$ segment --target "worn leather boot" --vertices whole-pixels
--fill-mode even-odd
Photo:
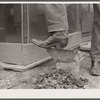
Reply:
[[[92,60],[90,71],[90,74],[93,76],[100,76],[100,61],[96,61]]]
[[[59,31],[61,32],[56,32],[50,36],[45,40],[44,41],[35,39],[32,39],[32,43],[40,47],[45,48],[51,48],[49,47],[53,48],[51,47],[60,49],[66,47],[68,43],[68,36],[66,31]]]

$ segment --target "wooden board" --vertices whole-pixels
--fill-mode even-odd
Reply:
[[[32,46],[34,45],[30,43],[31,44],[23,44],[23,45],[19,43],[0,43],[0,61],[3,62],[14,64],[21,65],[27,65],[38,62],[39,61],[49,57],[49,55],[45,49],[40,48],[36,46]]]
[[[22,48],[22,44],[18,43],[0,43],[0,61],[4,62],[17,64],[22,65],[23,65],[23,57]]]
[[[24,44],[23,54],[24,60],[24,65],[28,65],[32,63],[35,63],[43,59],[45,59],[51,56],[47,53],[46,49],[41,48],[34,45],[30,43],[28,44]]]
[[[53,58],[50,57],[46,57],[48,58],[45,58],[36,62],[25,66],[23,65],[14,65],[1,62],[0,63],[0,69],[10,69],[16,71],[24,71],[34,67],[37,65],[38,65],[51,59]]]

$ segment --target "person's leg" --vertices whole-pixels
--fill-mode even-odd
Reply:
[[[68,32],[69,27],[68,29],[68,24],[67,17],[66,8],[64,4],[45,4],[44,6],[46,18],[48,30],[48,32],[57,31],[62,31],[65,30],[63,31],[67,30]]]
[[[63,48],[67,45],[68,39],[67,35],[68,33],[68,24],[67,17],[66,8],[64,4],[45,4],[43,5],[46,18],[46,22],[48,30],[48,32],[50,35],[46,40],[42,41],[36,40],[37,39],[32,39],[32,43],[33,43],[41,47],[45,47],[44,48],[48,47],[52,47],[52,46],[57,48],[61,47],[59,48]]]
[[[90,72],[91,75],[96,75],[96,76],[100,75],[100,4],[95,4],[93,5],[94,9],[94,16],[93,29],[92,34],[91,49],[91,58],[92,62]]]
[[[32,39],[32,42],[38,46],[46,48],[46,47],[50,47],[52,46],[57,49],[62,49],[67,46],[68,40],[68,29],[69,31],[68,25],[66,9],[65,5],[61,4],[46,4],[48,5],[44,5],[45,12],[47,24],[48,29],[48,33],[51,35],[46,39],[47,40],[41,41],[34,39]],[[73,72],[75,73],[72,73],[75,77],[77,81],[77,86],[82,87],[83,87],[84,84],[83,83],[80,79],[80,76],[78,72]],[[50,50],[52,49],[47,49]]]

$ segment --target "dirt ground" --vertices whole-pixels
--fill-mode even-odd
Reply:
[[[36,77],[40,74],[49,72],[50,67],[51,68],[55,68],[55,62],[53,60],[49,60],[51,61],[48,61],[40,65],[36,66],[36,67],[23,72],[18,72],[11,70],[0,70],[0,89],[34,89],[34,84],[33,86],[34,80],[33,76],[34,77]],[[100,87],[100,77],[91,76],[89,73],[89,69],[91,65],[91,61],[90,63],[91,60],[89,56],[89,54],[85,53],[86,57],[81,62],[80,70],[80,74],[83,78],[87,78],[89,81],[88,80],[87,84],[85,84],[84,88],[87,89],[99,89]]]

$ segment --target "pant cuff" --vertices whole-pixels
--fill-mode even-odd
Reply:
[[[69,28],[67,24],[54,24],[49,26],[48,27],[48,32],[58,31],[69,30]]]

